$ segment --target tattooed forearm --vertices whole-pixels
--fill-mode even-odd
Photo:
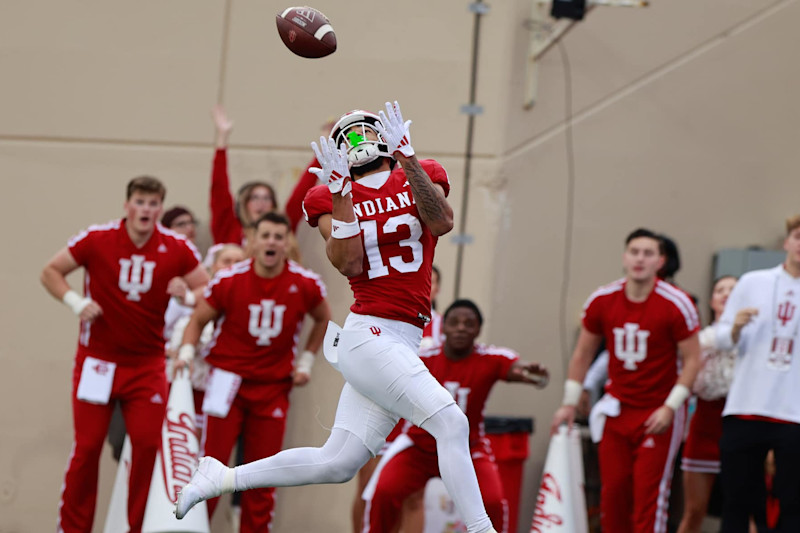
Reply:
[[[423,221],[435,235],[441,235],[450,231],[453,226],[453,211],[443,194],[436,188],[428,175],[419,163],[415,156],[402,161],[402,165],[408,179],[418,210]]]

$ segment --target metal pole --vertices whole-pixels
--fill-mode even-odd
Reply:
[[[457,245],[457,251],[455,273],[455,286],[454,295],[457,300],[460,296],[461,280],[462,275],[464,247],[470,240],[465,233],[470,180],[475,116],[483,111],[476,103],[479,40],[481,17],[488,12],[489,6],[485,4],[481,0],[477,0],[468,7],[474,14],[471,66],[469,97],[469,103],[462,107],[462,111],[468,115],[463,192],[458,232],[454,239]]]

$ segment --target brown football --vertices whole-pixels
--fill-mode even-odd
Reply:
[[[309,7],[291,7],[276,15],[276,22],[279,34],[286,47],[294,53],[304,58],[318,58],[326,56],[334,52],[337,48],[336,35],[326,16],[316,9]]]

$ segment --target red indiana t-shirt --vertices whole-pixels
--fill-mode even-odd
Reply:
[[[170,297],[166,287],[172,278],[188,274],[197,267],[201,259],[194,245],[184,237],[157,224],[152,236],[141,248],[137,248],[131,240],[125,227],[125,218],[100,225],[93,225],[68,241],[68,249],[75,261],[85,269],[84,294],[99,304],[103,313],[91,323],[81,322],[78,350],[78,355],[90,355],[119,364],[135,364],[142,356],[164,358],[164,316]]]
[[[217,273],[206,289],[205,297],[210,306],[220,313],[214,334],[206,349],[208,364],[235,373],[245,379],[261,382],[291,381],[296,348],[305,315],[322,302],[326,294],[326,288],[318,275],[289,260],[280,274],[273,278],[263,278],[255,274],[252,258]]]
[[[453,396],[457,404],[467,416],[469,423],[469,441],[473,456],[477,452],[490,453],[490,448],[484,432],[484,408],[490,392],[495,383],[500,380],[506,380],[510,368],[519,358],[517,353],[509,349],[480,343],[475,345],[473,352],[466,358],[456,361],[447,358],[442,347],[421,352],[420,357],[431,373]],[[412,425],[407,432],[417,446],[430,453],[436,452],[436,441],[427,431]]]
[[[429,317],[431,309],[430,298],[431,270],[437,238],[421,220],[409,183],[402,168],[398,166],[390,173],[375,173],[353,182],[352,195],[355,214],[359,222],[364,250],[363,270],[361,274],[348,278],[356,301],[350,309],[355,313],[403,321],[422,328],[425,323],[421,317]],[[306,218],[312,227],[317,227],[320,216],[333,212],[331,194],[324,184],[311,189],[306,196],[303,205]],[[447,173],[439,163],[433,160],[421,160],[420,164],[434,183],[440,184],[447,196],[450,188]]]
[[[686,293],[664,281],[658,280],[648,298],[642,302],[631,302],[626,296],[624,290],[626,281],[622,279],[600,288],[591,295],[584,306],[583,325],[590,332],[604,337],[610,354],[609,363],[609,380],[605,390],[624,404],[640,407],[651,407],[663,404],[675,383],[679,372],[678,343],[699,331],[699,318],[694,304]]]

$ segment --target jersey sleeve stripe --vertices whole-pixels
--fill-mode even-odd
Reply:
[[[289,271],[295,273],[299,274],[305,278],[314,280],[319,288],[323,298],[327,297],[327,291],[326,286],[322,280],[321,276],[313,271],[305,268],[292,260],[288,260]]]
[[[202,263],[203,260],[201,255],[196,247],[193,242],[186,238],[186,236],[178,233],[161,225],[159,222],[156,226],[158,231],[165,235],[172,237],[176,239],[184,242],[189,248],[199,263],[203,264]]]
[[[621,279],[601,287],[596,290],[592,293],[584,304],[583,309],[585,312],[593,301],[599,297],[615,293],[623,289],[624,284],[624,280]]]
[[[96,232],[117,230],[120,226],[121,220],[114,220],[107,223],[91,225],[86,229],[82,231],[68,240],[68,247],[72,247],[79,242],[87,237],[91,233]]]
[[[223,269],[217,272],[209,283],[204,291],[204,295],[206,298],[210,296],[214,286],[218,285],[222,280],[241,274],[248,272],[250,270],[252,263],[252,259],[248,259],[235,264],[228,268]]]
[[[659,281],[655,289],[656,293],[673,303],[683,315],[687,328],[691,331],[699,327],[699,318],[695,309],[694,305],[688,297],[680,291],[671,287],[667,284]]]
[[[513,360],[519,359],[519,354],[513,350],[501,346],[478,344],[476,347],[476,352],[480,355],[488,355],[490,356],[495,355],[504,357]]]

